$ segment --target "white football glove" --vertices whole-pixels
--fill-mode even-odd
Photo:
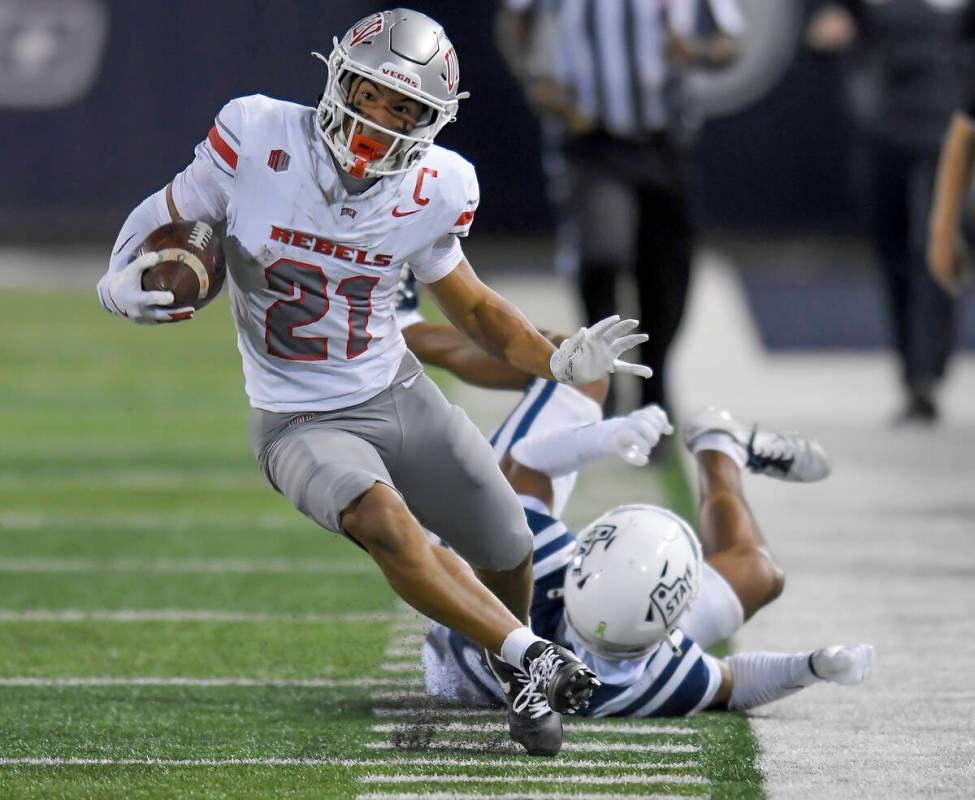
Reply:
[[[590,328],[583,327],[572,336],[563,341],[551,358],[550,365],[555,380],[561,383],[586,384],[595,381],[612,372],[625,372],[648,378],[654,373],[647,366],[625,362],[617,358],[621,353],[649,339],[648,334],[628,334],[638,326],[638,320],[621,321],[617,314],[599,322]]]
[[[614,421],[616,425],[612,435],[612,441],[617,454],[625,461],[635,466],[645,466],[649,461],[649,455],[662,436],[672,434],[674,430],[664,410],[659,405],[649,405]]]
[[[175,322],[192,318],[195,309],[191,306],[179,308],[168,308],[174,301],[174,295],[168,291],[143,291],[141,280],[144,272],[159,263],[160,253],[150,252],[138,257],[120,271],[109,278],[99,291],[103,305],[113,314],[124,317],[138,324],[154,324]]]

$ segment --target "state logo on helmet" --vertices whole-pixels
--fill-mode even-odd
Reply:
[[[459,64],[456,51],[439,23],[419,12],[400,8],[370,15],[356,23],[340,40],[333,38],[333,50],[327,58],[319,53],[312,53],[328,65],[327,83],[317,111],[318,128],[325,142],[343,169],[358,177],[377,177],[404,172],[421,159],[443,127],[456,118],[459,102],[470,95],[459,91]],[[361,76],[419,102],[424,109],[417,124],[408,134],[386,128],[364,117],[350,103],[350,93],[356,76]],[[390,145],[380,144],[362,133],[367,128],[380,130],[391,139]]]
[[[601,657],[619,660],[637,658],[648,654],[663,640],[670,642],[672,632],[699,592],[703,557],[699,541],[688,523],[667,509],[641,504],[616,507],[591,523],[579,534],[578,545],[565,579],[564,598],[567,623],[585,647]]]

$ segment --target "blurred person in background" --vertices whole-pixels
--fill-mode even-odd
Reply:
[[[939,418],[935,392],[945,373],[955,336],[955,301],[925,269],[925,235],[943,132],[960,97],[963,73],[968,63],[975,25],[972,0],[845,0],[822,5],[814,12],[807,30],[807,44],[818,52],[854,51],[849,87],[854,115],[864,135],[866,178],[866,209],[871,240],[884,276],[906,400],[896,422],[930,424]]]
[[[969,74],[963,102],[952,117],[942,150],[936,182],[935,199],[931,212],[927,255],[929,272],[934,280],[946,291],[953,295],[958,295],[965,279],[971,278],[967,249],[961,236],[966,223],[971,223],[971,218],[962,220],[975,169],[975,79]]]
[[[546,169],[552,181],[551,192],[559,216],[559,271],[575,278],[588,326],[616,307],[617,278],[628,272],[634,275],[638,305],[650,338],[641,352],[643,363],[652,364],[656,375],[642,383],[641,405],[656,403],[666,408],[667,354],[682,317],[689,285],[694,236],[688,189],[691,148],[702,119],[683,88],[688,67],[718,69],[733,62],[744,20],[734,0],[505,0],[497,25],[499,48],[543,124]],[[606,409],[611,414],[614,404],[611,396]]]

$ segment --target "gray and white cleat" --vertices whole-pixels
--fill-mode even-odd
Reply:
[[[756,424],[750,427],[734,419],[728,411],[709,406],[698,410],[689,416],[684,425],[683,438],[686,446],[693,452],[695,440],[704,434],[721,433],[729,435],[745,449],[747,457],[746,467],[750,472],[788,481],[799,482],[812,482],[824,479],[830,474],[831,465],[824,449],[816,440],[804,437],[795,432],[779,432],[762,429]]]

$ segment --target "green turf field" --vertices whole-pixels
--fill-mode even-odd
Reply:
[[[367,558],[351,544],[319,530],[263,483],[247,447],[242,378],[226,301],[219,300],[190,323],[154,328],[126,324],[100,311],[93,292],[35,293],[7,290],[0,300],[5,335],[0,363],[0,798],[279,797],[651,796],[761,797],[761,781],[746,720],[736,715],[703,715],[693,720],[574,721],[567,733],[567,750],[555,761],[539,761],[515,754],[498,714],[450,713],[424,705],[416,666],[423,624],[399,605]],[[687,504],[686,488],[673,470],[664,477],[672,501]]]

